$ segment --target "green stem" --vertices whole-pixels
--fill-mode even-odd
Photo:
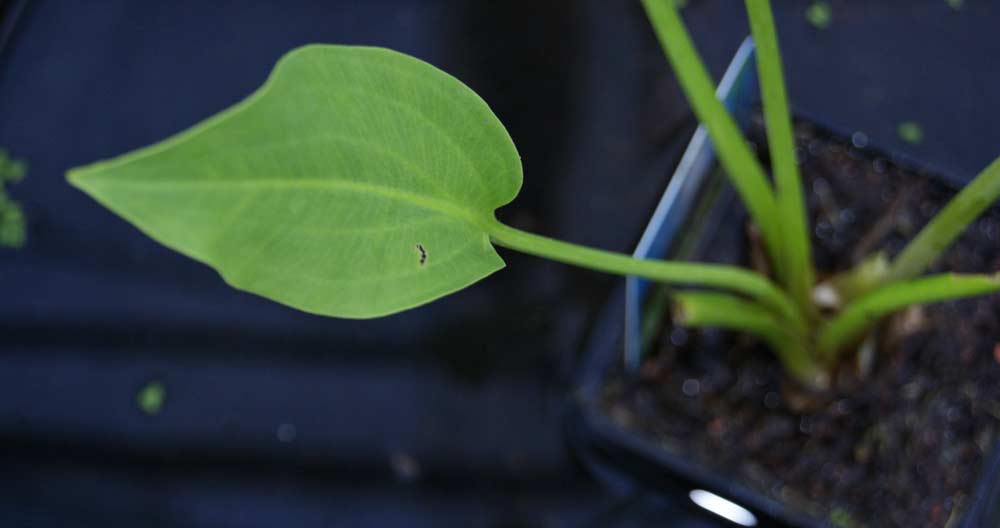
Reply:
[[[850,304],[837,316],[822,328],[818,336],[818,343],[822,358],[826,361],[831,362],[852,343],[856,341],[883,317],[908,306],[957,299],[1000,291],[1000,275],[976,275],[942,274],[906,281],[901,281],[884,286],[862,297]]]
[[[724,106],[716,97],[714,84],[685,27],[678,11],[675,0],[642,0],[648,17],[661,43],[662,47],[695,114],[706,129],[713,142],[719,161],[762,233],[768,253],[775,268],[780,269],[783,263],[781,234],[779,230],[776,203],[772,188],[765,172],[751,150],[739,128]]]
[[[1000,198],[1000,158],[994,161],[956,195],[919,233],[892,262],[887,280],[892,281],[909,279],[918,275],[954,241],[979,215]]]
[[[798,165],[795,154],[795,144],[777,35],[769,0],[745,0],[752,33],[756,47],[756,59],[776,192],[780,232],[782,236],[784,262],[777,268],[782,271],[784,283],[802,308],[808,312],[814,311],[814,305],[811,301],[811,292],[814,282],[808,226]]]
[[[585,247],[518,230],[495,220],[488,227],[489,236],[496,244],[525,253],[585,268],[627,276],[636,276],[667,284],[700,286],[724,289],[750,296],[775,311],[798,328],[804,328],[804,322],[794,303],[778,288],[766,278],[756,273],[738,267],[725,265],[636,259],[628,255]]]
[[[771,313],[752,301],[721,292],[685,291],[671,293],[675,301],[674,319],[678,324],[697,327],[719,327],[746,332],[763,338],[780,359],[786,370],[805,385],[818,389],[827,388],[829,380],[827,373],[811,356],[807,337],[801,332],[791,329]]]

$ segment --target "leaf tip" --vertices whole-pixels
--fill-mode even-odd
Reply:
[[[76,188],[84,191],[88,191],[88,185],[87,176],[89,172],[85,166],[71,168],[65,172],[66,179],[69,184]]]
[[[66,171],[65,175],[67,183],[79,191],[87,195],[98,202],[110,208],[110,205],[105,202],[102,183],[106,182],[105,178],[101,178],[101,171],[98,163],[75,167]]]

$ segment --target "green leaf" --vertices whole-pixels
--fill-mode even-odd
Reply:
[[[460,81],[420,60],[382,48],[311,45],[294,50],[281,59],[265,84],[245,101],[168,140],[115,159],[72,170],[69,181],[161,243],[213,267],[232,285],[312,313],[349,318],[377,317],[420,305],[476,282],[504,266],[489,241],[486,229],[494,220],[494,210],[515,198],[522,180],[519,156],[506,130],[484,102]]]

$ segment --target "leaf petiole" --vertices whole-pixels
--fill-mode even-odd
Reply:
[[[756,60],[770,153],[772,161],[777,211],[780,220],[778,227],[783,242],[782,253],[784,261],[778,268],[783,274],[784,283],[794,298],[807,313],[816,312],[811,300],[811,290],[815,281],[811,253],[808,224],[799,170],[795,152],[795,143],[776,30],[769,1],[746,0],[746,7],[756,48]]]
[[[873,291],[846,306],[843,311],[822,328],[818,336],[818,343],[820,354],[825,361],[832,362],[850,344],[879,322],[881,318],[907,306],[958,299],[1000,291],[1000,275],[953,274],[949,273],[896,282]]]
[[[807,386],[824,389],[829,383],[829,377],[821,366],[811,357],[808,337],[803,332],[783,324],[782,320],[752,301],[721,292],[691,291],[671,292],[674,303],[674,320],[679,324],[694,327],[717,327],[746,332],[763,338],[779,357],[790,373]]]
[[[783,247],[778,222],[777,206],[772,186],[761,164],[752,151],[735,121],[715,95],[715,86],[686,29],[674,0],[642,0],[643,5],[664,51],[695,114],[707,130],[713,142],[720,163],[761,231],[772,263],[781,273]]]
[[[636,259],[628,255],[581,246],[522,231],[495,220],[488,229],[491,240],[498,245],[529,254],[589,269],[623,275],[637,276],[672,285],[686,285],[719,288],[746,295],[757,300],[774,311],[797,328],[804,328],[805,324],[797,308],[787,295],[765,277],[740,267],[715,264]]]
[[[886,281],[894,281],[910,279],[922,273],[975,219],[1000,198],[1000,157],[987,167],[971,182],[962,189],[917,235],[891,263]]]

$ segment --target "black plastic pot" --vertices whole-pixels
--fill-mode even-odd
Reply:
[[[629,278],[624,293],[606,307],[589,340],[571,403],[567,423],[568,433],[577,453],[588,468],[609,487],[622,492],[643,489],[686,500],[716,514],[724,526],[783,526],[805,528],[828,526],[828,522],[792,510],[786,506],[690,459],[667,451],[639,433],[620,426],[598,405],[608,374],[617,370],[628,375],[637,370],[643,344],[644,322],[652,318],[649,311],[657,309],[646,302],[651,285],[644,280]],[[699,128],[690,144],[634,254],[642,258],[686,258],[696,254],[724,217],[733,214],[736,198],[714,166],[714,153],[705,131]],[[736,54],[717,92],[738,122],[745,127],[759,101],[752,40],[747,39]],[[995,447],[982,468],[971,502],[958,526],[965,528],[1000,526],[1000,449]],[[945,183],[955,185],[945,177]]]

